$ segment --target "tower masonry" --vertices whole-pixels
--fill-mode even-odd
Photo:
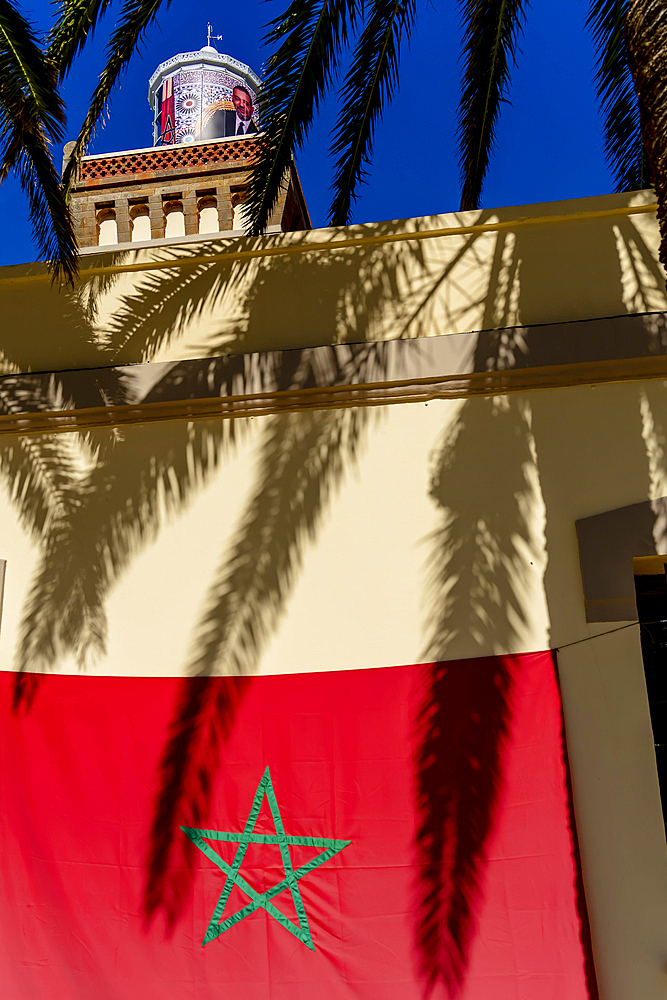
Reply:
[[[161,64],[150,79],[148,97],[153,111],[154,147],[83,157],[71,198],[78,243],[83,252],[93,248],[145,244],[207,235],[242,234],[245,192],[261,126],[257,100],[260,81],[248,66],[207,46],[197,52],[180,54]],[[296,169],[292,163],[266,231],[273,232],[311,229],[311,224]],[[65,146],[65,162],[71,147]]]

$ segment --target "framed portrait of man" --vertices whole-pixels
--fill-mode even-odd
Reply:
[[[254,95],[241,84],[233,88],[231,103],[228,98],[223,98],[210,104],[201,114],[195,136],[195,141],[258,133],[258,128],[254,119],[256,112],[254,101]]]

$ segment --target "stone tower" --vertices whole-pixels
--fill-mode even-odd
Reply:
[[[84,157],[72,192],[72,208],[80,249],[157,243],[165,240],[188,241],[203,235],[241,234],[243,200],[259,131],[256,92],[261,83],[249,67],[207,45],[197,52],[179,54],[159,66],[149,82],[149,102],[153,110],[154,147]],[[296,169],[292,164],[269,223],[268,232],[303,230],[312,228]],[[65,159],[72,146],[65,147]]]

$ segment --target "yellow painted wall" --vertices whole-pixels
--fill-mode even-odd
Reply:
[[[267,672],[352,668],[562,646],[559,661],[582,856],[603,1000],[657,1000],[666,990],[662,945],[667,924],[667,862],[637,628],[578,643],[608,626],[585,625],[575,529],[576,518],[667,493],[664,450],[667,425],[667,383],[647,382],[344,411],[314,411],[236,422],[176,422],[29,439],[1,439],[6,481],[12,482],[12,461],[33,466],[33,480],[19,499],[4,497],[0,507],[1,555],[8,560],[0,656],[1,668],[16,667],[23,634],[30,663],[73,672],[91,637],[107,634],[99,656],[89,647],[86,671],[158,675],[237,666]],[[57,451],[61,476],[48,495],[43,486]],[[47,647],[52,638],[70,648],[51,662]],[[288,507],[290,483],[305,504]],[[112,553],[117,576],[105,580]],[[253,637],[265,631],[266,643],[258,648]],[[161,485],[153,490],[157,470],[165,470]],[[205,644],[218,628],[220,643]]]
[[[0,648],[0,667],[156,675],[239,668],[268,672],[341,669],[557,647],[578,826],[602,1000],[659,1000],[667,991],[664,942],[667,924],[667,860],[637,628],[589,638],[614,626],[586,625],[575,531],[575,519],[667,493],[667,383],[652,381],[360,409],[310,411],[239,421],[175,421],[52,436],[0,437],[0,557],[8,559]],[[624,214],[624,207],[650,198],[637,193],[575,202],[235,242],[232,251],[306,244],[299,254],[243,260],[191,260],[232,246],[216,242],[86,258],[84,279],[74,292],[56,292],[36,264],[1,270],[4,371],[42,371],[353,341],[410,337],[656,311],[667,309],[653,214]],[[386,238],[411,230],[579,214],[599,216],[410,242],[387,242]],[[313,249],[313,244],[362,235],[375,241],[330,252]],[[149,261],[171,266],[117,275],[103,269]]]
[[[81,262],[81,280],[72,291],[57,291],[41,263],[4,268],[0,272],[0,313],[2,320],[0,371],[49,370],[135,363],[151,359],[179,359],[272,349],[435,335],[664,310],[667,304],[657,256],[656,214],[641,209],[654,201],[652,191],[446,215],[421,219],[244,239],[211,240],[125,252],[86,255]],[[444,229],[451,234],[415,241],[404,236]],[[450,233],[471,226],[473,232]]]

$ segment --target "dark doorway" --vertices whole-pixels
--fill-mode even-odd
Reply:
[[[667,827],[667,556],[647,556],[633,559],[633,564],[638,614],[640,625],[641,645],[655,749],[662,804],[663,816]]]

